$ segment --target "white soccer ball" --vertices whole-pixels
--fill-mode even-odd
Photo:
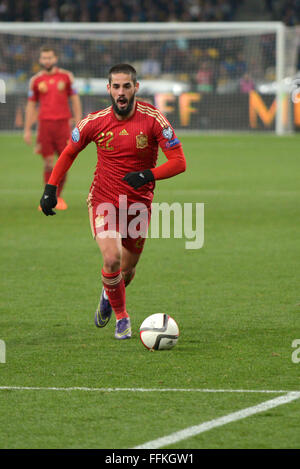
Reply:
[[[167,314],[163,313],[158,313],[148,316],[143,322],[140,327],[140,338],[143,344],[147,349],[152,350],[165,350],[173,348],[176,344],[178,340],[179,334],[179,329],[177,324],[175,320]]]

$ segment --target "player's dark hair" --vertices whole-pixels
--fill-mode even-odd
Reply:
[[[55,48],[50,45],[44,45],[42,46],[41,46],[39,50],[40,52],[40,54],[44,52],[48,52],[52,51],[57,58],[58,56]]]
[[[129,64],[126,64],[122,63],[120,64],[114,65],[109,71],[108,80],[109,78],[109,84],[111,84],[113,74],[121,73],[130,75],[132,80],[135,86],[137,79],[137,73],[134,67]]]

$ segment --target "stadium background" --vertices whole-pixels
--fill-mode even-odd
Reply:
[[[89,22],[101,24],[109,23],[191,22],[196,23],[209,22],[268,21],[282,21],[289,27],[296,27],[300,20],[300,6],[298,1],[271,0],[263,2],[256,1],[218,0],[205,1],[199,0],[164,2],[157,0],[150,2],[146,0],[135,1],[129,0],[120,1],[92,0],[87,2],[58,0],[10,1],[2,0],[0,4],[0,22],[38,22],[66,24],[66,33],[47,37],[47,30],[41,35],[28,32],[20,33],[6,31],[0,34],[0,79],[5,81],[7,106],[0,106],[0,130],[22,130],[24,123],[24,114],[29,78],[39,70],[38,57],[39,46],[45,43],[53,45],[58,50],[60,66],[70,69],[76,76],[76,84],[82,99],[84,115],[110,104],[105,89],[106,74],[112,63],[129,62],[135,66],[142,84],[149,85],[141,89],[140,98],[151,102],[165,112],[176,128],[200,130],[275,130],[275,119],[251,119],[251,106],[270,108],[274,99],[273,91],[260,92],[264,85],[271,86],[276,79],[275,48],[275,34],[261,34],[256,38],[240,35],[225,36],[203,37],[154,40],[133,40],[111,41],[98,38],[96,33],[88,39],[80,41],[74,30],[68,32],[68,22],[77,23]],[[293,129],[300,127],[300,113],[298,103],[288,110]],[[296,76],[299,65],[299,52],[297,50],[292,75]],[[180,90],[173,94],[174,84]],[[298,40],[299,30],[294,29]],[[262,97],[262,103],[258,102],[258,96]],[[169,82],[169,88],[164,85]]]

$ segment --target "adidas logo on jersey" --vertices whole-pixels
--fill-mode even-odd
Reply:
[[[129,135],[127,131],[125,130],[127,129],[123,129],[119,134],[120,135]]]

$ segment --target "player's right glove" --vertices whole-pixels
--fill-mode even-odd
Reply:
[[[46,184],[44,192],[40,201],[40,205],[43,212],[46,216],[51,215],[57,215],[55,214],[57,213],[52,210],[57,204],[57,200],[56,193],[57,187],[54,185]]]

